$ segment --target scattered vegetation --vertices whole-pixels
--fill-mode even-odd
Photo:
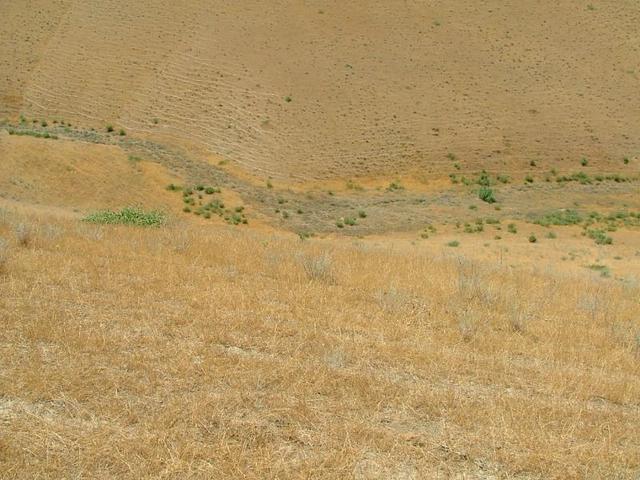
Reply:
[[[53,139],[55,140],[59,138],[57,135],[47,132],[43,132],[32,130],[25,130],[21,129],[21,130],[11,128],[7,128],[7,132],[11,135],[22,136],[29,136],[37,138],[49,139]]]
[[[401,184],[399,180],[398,180],[391,182],[387,188],[387,191],[392,192],[394,192],[404,190],[404,186]]]
[[[461,244],[460,243],[458,240],[454,240],[447,243],[447,246],[452,247],[457,247]]]

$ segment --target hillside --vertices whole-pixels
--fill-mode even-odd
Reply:
[[[0,115],[56,119],[99,129],[110,123],[153,139],[198,148],[231,161],[243,171],[265,182],[268,176],[294,183],[336,178],[392,176],[412,172],[437,175],[450,166],[445,155],[454,153],[466,169],[524,169],[529,161],[542,159],[563,164],[585,156],[605,162],[636,154],[640,147],[639,109],[640,50],[635,33],[640,14],[634,2],[502,2],[309,2],[201,1],[173,2],[158,0],[145,2],[36,0],[27,8],[14,2],[4,6],[0,36]]]
[[[631,0],[584,3],[573,1],[304,1],[32,0],[0,4],[0,480],[37,478],[458,480],[639,479],[640,475],[640,98],[640,8]]]

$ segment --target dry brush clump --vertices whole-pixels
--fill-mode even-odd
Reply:
[[[39,238],[33,248],[13,250],[11,275],[0,278],[2,373],[0,377],[0,470],[16,478],[95,476],[114,478],[186,477],[209,478],[443,478],[452,476],[514,478],[633,478],[640,466],[638,351],[633,347],[633,332],[638,332],[638,288],[586,276],[571,276],[436,257],[408,249],[316,239],[302,242],[284,236],[182,225],[148,229],[125,226],[102,227],[97,237],[70,220],[60,220],[58,236]],[[512,318],[521,309],[525,321]]]

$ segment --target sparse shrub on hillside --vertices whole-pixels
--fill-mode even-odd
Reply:
[[[505,175],[501,174],[500,173],[497,177],[497,180],[501,183],[505,184],[509,183],[509,177]]]
[[[514,223],[510,223],[509,225],[508,223],[507,229],[509,233],[516,234],[517,232],[517,227]]]
[[[292,97],[290,96],[286,96],[285,98],[285,102],[289,103],[292,102]]]
[[[456,240],[454,240],[447,243],[447,246],[452,247],[458,247],[460,244],[460,242]]]
[[[19,245],[26,247],[30,245],[33,239],[32,230],[30,226],[24,223],[19,223],[15,228],[15,235]]]
[[[594,271],[599,272],[601,276],[606,278],[610,277],[610,269],[606,265],[598,264],[590,264],[592,265],[587,265],[587,268]]]
[[[126,131],[124,129],[120,129],[119,131],[119,135],[122,136],[126,136]]]
[[[11,135],[22,136],[29,136],[37,138],[50,139],[58,139],[58,136],[47,132],[41,132],[30,130],[18,130],[11,128],[7,128],[7,132]]]
[[[486,186],[482,186],[484,187],[481,187],[478,193],[480,199],[487,203],[491,204],[496,202],[496,200],[492,189]]]
[[[326,251],[325,253],[314,255],[310,254],[300,255],[300,261],[305,272],[309,279],[316,281],[333,282],[332,263],[332,258]]]
[[[537,241],[537,237],[534,235],[532,234],[528,237],[528,241],[531,243],[536,243]]]
[[[42,120],[41,122],[41,126],[44,128],[45,128],[49,125],[48,124],[46,120]]]
[[[491,180],[489,176],[486,171],[483,171],[480,175],[476,181],[477,184],[484,187],[489,187],[491,184]]]
[[[267,188],[272,189],[273,187],[273,185],[270,179],[268,180],[267,180],[266,184]]]
[[[448,153],[447,156],[448,159],[452,161],[455,161],[457,157],[456,156],[456,155],[452,153]]]
[[[583,167],[587,166],[589,162],[588,161],[586,158],[582,158],[580,162]]]
[[[584,219],[577,211],[571,210],[559,210],[559,211],[548,213],[539,218],[534,220],[532,223],[546,227],[552,225],[575,225],[581,223]]]
[[[359,191],[363,191],[364,189],[361,185],[357,183],[352,180],[348,180],[346,183],[346,185],[347,189]]]
[[[367,213],[363,210],[361,210],[358,212],[358,216],[363,219],[367,217]]]
[[[351,226],[355,226],[357,223],[355,218],[348,217],[344,219],[345,226],[346,225]]]
[[[105,210],[96,212],[86,216],[83,220],[90,223],[109,224],[121,224],[141,226],[159,226],[165,223],[166,219],[165,215],[161,212],[157,211],[145,211],[137,207],[126,207],[119,211],[115,211]]]
[[[594,229],[592,230],[587,230],[586,233],[588,237],[594,240],[596,244],[601,245],[610,245],[613,243],[613,239],[602,230]]]
[[[4,239],[0,238],[0,274],[4,273],[6,270],[8,260],[9,256],[8,245],[6,241]]]
[[[114,131],[114,127],[111,125],[107,125],[106,128],[107,133],[112,133]]]
[[[531,175],[527,175],[526,177],[525,175],[525,183],[529,183],[529,184],[534,182],[534,180],[532,176]]]
[[[398,180],[391,182],[387,188],[387,191],[392,192],[403,190],[404,190],[404,186],[401,184],[399,180]]]
[[[626,165],[629,164],[630,161],[628,157],[624,157],[623,159],[623,163]]]

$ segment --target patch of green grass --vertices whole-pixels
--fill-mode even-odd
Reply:
[[[528,241],[531,243],[536,243],[537,241],[537,237],[534,235],[532,234],[528,237]]]
[[[559,210],[557,211],[546,214],[539,218],[534,220],[532,223],[547,227],[551,225],[561,225],[563,226],[580,224],[584,219],[577,211],[571,210]]]
[[[491,204],[496,202],[496,201],[493,190],[486,186],[482,186],[484,187],[481,187],[478,193],[479,198],[483,201]]]
[[[460,244],[460,242],[456,240],[454,240],[447,243],[447,246],[452,247],[458,247]]]
[[[157,211],[145,211],[138,207],[126,207],[119,211],[103,210],[90,214],[83,219],[85,222],[104,224],[120,224],[140,226],[159,226],[165,223],[166,219],[165,215],[161,212]]]
[[[602,230],[596,229],[591,229],[586,231],[586,235],[590,238],[594,240],[597,245],[610,245],[613,243],[613,239],[609,236]]]
[[[516,234],[518,230],[517,231],[517,227],[514,223],[510,223],[509,225],[508,223],[507,229],[509,233]]]
[[[590,264],[592,265],[587,265],[586,268],[600,273],[601,276],[606,278],[610,277],[610,270],[608,266],[600,264]]]
[[[17,130],[12,128],[8,128],[7,131],[10,135],[23,136],[29,136],[37,138],[50,139],[54,139],[54,140],[58,139],[58,135],[51,134],[48,132],[42,132],[31,130]]]

